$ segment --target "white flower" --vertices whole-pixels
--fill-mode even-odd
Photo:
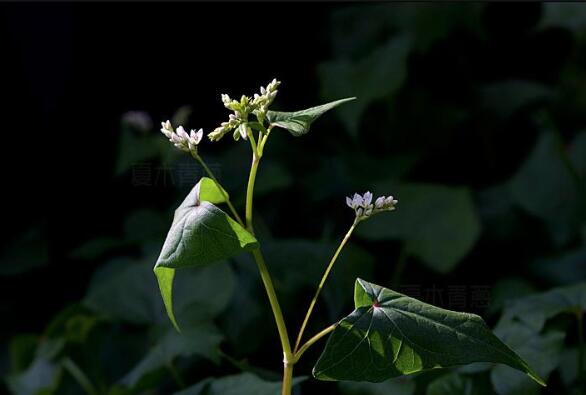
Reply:
[[[394,210],[398,201],[391,196],[387,197],[383,196],[377,198],[374,204],[372,204],[373,194],[368,191],[361,195],[356,193],[351,197],[346,197],[346,203],[350,208],[354,209],[358,220],[362,220],[380,212]]]
[[[198,144],[201,142],[203,135],[203,129],[196,130],[192,129],[189,134],[185,130],[183,126],[178,126],[175,132],[169,120],[161,123],[162,126],[161,131],[169,140],[174,146],[183,151],[187,152],[196,153]]]

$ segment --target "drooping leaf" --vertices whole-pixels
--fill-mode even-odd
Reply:
[[[314,368],[314,377],[323,380],[342,380],[380,382],[390,378],[430,369],[454,366],[476,362],[489,362],[505,364],[524,372],[540,384],[545,384],[526,362],[494,335],[479,316],[441,309],[357,278],[355,289],[355,311],[340,322],[330,337],[322,354]]]
[[[156,264],[155,268],[178,268],[208,265],[231,257],[245,251],[255,248],[258,244],[254,237],[228,215],[210,202],[203,200],[203,197],[215,199],[219,198],[217,190],[212,190],[205,178],[195,186],[175,212],[174,219]]]
[[[409,38],[403,34],[391,38],[386,44],[357,61],[346,59],[335,60],[321,64],[318,69],[322,88],[322,96],[327,99],[350,95],[355,95],[361,99],[352,106],[337,113],[344,125],[352,136],[357,136],[360,118],[368,106],[376,100],[395,95],[403,84],[407,73],[407,59],[411,45]]]
[[[203,323],[198,325],[192,325],[187,329],[184,328],[183,333],[170,330],[150,349],[144,357],[121,381],[127,387],[134,388],[147,375],[159,369],[169,366],[178,357],[188,357],[193,355],[197,355],[218,362],[218,354],[217,350],[222,338],[222,336],[214,325],[207,323]]]
[[[532,295],[513,301],[506,306],[502,319],[503,322],[517,320],[539,332],[544,326],[547,320],[561,313],[574,313],[578,311],[586,310],[586,282],[576,284],[564,287],[555,288],[549,291],[539,294]]]
[[[547,379],[552,371],[558,366],[564,342],[565,333],[558,331],[552,331],[542,334],[532,328],[517,322],[505,322],[495,328],[495,334],[510,347],[515,349],[521,357],[531,361],[533,367],[540,377]],[[539,386],[522,373],[502,365],[496,365],[491,368],[490,377],[495,390],[500,395],[530,395],[539,393]]]
[[[387,195],[392,193],[399,201],[397,210],[387,215],[379,215],[360,225],[357,230],[357,234],[371,240],[397,239],[402,240],[408,253],[418,258],[432,269],[441,273],[446,273],[453,269],[457,264],[473,247],[480,234],[481,226],[469,190],[465,188],[458,188],[427,184],[406,184],[396,189],[384,190],[377,188],[377,193]]]
[[[292,135],[298,137],[308,133],[311,125],[314,121],[326,112],[342,104],[357,99],[354,97],[347,98],[334,101],[321,105],[298,111],[292,112],[268,111],[267,118],[272,125],[288,130]]]
[[[176,393],[173,395],[276,395],[281,392],[281,382],[272,382],[266,381],[250,373],[242,373],[240,374],[214,379],[207,379],[203,382],[187,389]],[[295,378],[292,385],[297,385],[306,378]]]
[[[176,268],[205,266],[234,256],[254,248],[258,245],[256,239],[247,231],[223,211],[205,199],[210,199],[216,202],[224,202],[224,197],[218,185],[212,180],[204,177],[191,191],[176,211],[172,224],[154,269],[168,316],[176,328],[178,327],[173,308],[173,282]]]

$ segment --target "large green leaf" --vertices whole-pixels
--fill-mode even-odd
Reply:
[[[398,239],[403,241],[408,253],[418,258],[433,270],[443,273],[449,272],[473,247],[480,234],[481,226],[469,190],[465,188],[458,188],[427,184],[407,184],[397,188],[392,188],[393,194],[399,201],[398,209],[390,215],[379,215],[361,225],[357,230],[358,235],[373,240]],[[379,194],[389,193],[387,188],[376,188]]]
[[[479,316],[441,309],[357,278],[355,289],[355,311],[340,322],[328,340],[326,347],[314,368],[314,377],[323,380],[342,380],[380,382],[390,378],[425,370],[479,362],[502,363],[524,372],[540,384],[544,383],[526,362],[494,335]]]
[[[374,101],[394,95],[403,84],[407,73],[407,59],[411,44],[410,39],[403,34],[392,38],[384,45],[362,58],[356,61],[345,59],[336,60],[321,64],[318,69],[322,87],[322,96],[327,99],[349,95],[356,95],[361,99],[354,105],[338,114],[351,135],[356,136],[362,115],[368,106]]]
[[[266,381],[250,373],[242,373],[236,375],[228,376],[216,379],[207,379],[185,390],[175,393],[175,395],[278,395],[281,391],[281,382],[274,382]],[[293,380],[293,386],[304,380],[304,378],[297,378]]]
[[[314,107],[298,111],[292,112],[268,111],[267,117],[271,124],[288,130],[292,135],[297,137],[308,133],[311,124],[318,118],[326,112],[342,104],[357,99],[354,97],[347,98],[338,100]]]
[[[178,329],[178,325],[173,311],[173,285],[176,268],[205,266],[237,255],[242,252],[250,250],[258,246],[256,239],[247,231],[223,211],[206,199],[218,203],[224,201],[224,194],[218,185],[213,181],[204,177],[194,187],[176,211],[172,224],[154,269],[167,313],[174,326]]]

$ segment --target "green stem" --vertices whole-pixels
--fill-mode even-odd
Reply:
[[[283,379],[282,384],[283,382],[282,389],[282,395],[291,395],[292,389],[293,366],[294,365],[285,362],[284,365]]]
[[[297,352],[301,343],[303,335],[320,293],[336,261],[340,253],[350,238],[354,230],[360,221],[356,218],[348,231],[344,237],[329,263],[321,279],[317,289],[312,300],[311,301],[303,322],[302,324],[295,344],[294,351]]]
[[[272,280],[260,248],[256,247],[252,252],[268,297],[277,327],[284,356],[285,374],[283,380],[283,394],[289,394],[291,385],[292,365],[293,356],[287,331],[281,308],[274,287]],[[254,150],[247,189],[245,217],[246,219],[246,227],[249,232],[254,235],[253,218],[253,199],[255,182],[260,158]],[[288,393],[285,388],[289,386]]]
[[[337,324],[333,324],[321,331],[317,334],[308,340],[305,344],[301,346],[294,356],[294,361],[297,362],[301,357],[304,352],[316,342],[323,337],[331,332],[335,329]]]
[[[62,361],[63,366],[83,389],[88,395],[98,395],[98,392],[89,379],[85,374],[77,365],[74,361],[67,357]]]
[[[225,200],[230,210],[239,224],[244,227],[245,225],[234,206],[231,202],[228,195],[225,190],[221,186],[221,185],[211,170],[206,164],[201,157],[197,154],[191,154],[201,165],[204,169],[208,175],[217,185]]]
[[[407,262],[408,258],[408,253],[406,248],[402,247],[396,264],[395,267],[393,275],[392,282],[393,287],[397,287],[399,284]]]
[[[579,342],[578,349],[578,376],[581,377],[584,373],[584,363],[586,348],[585,350],[584,337],[584,313],[580,308],[577,313],[578,335]]]

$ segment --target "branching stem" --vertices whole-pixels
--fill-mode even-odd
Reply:
[[[298,335],[297,338],[294,349],[294,353],[298,351],[302,340],[303,335],[320,293],[336,261],[340,253],[350,238],[359,221],[357,216],[353,223],[341,242],[339,246],[331,259],[321,279],[315,294],[311,301]]]
[[[304,352],[316,342],[323,337],[331,332],[335,329],[337,324],[332,324],[312,337],[296,351],[294,357],[294,361],[296,362],[300,359]]]

